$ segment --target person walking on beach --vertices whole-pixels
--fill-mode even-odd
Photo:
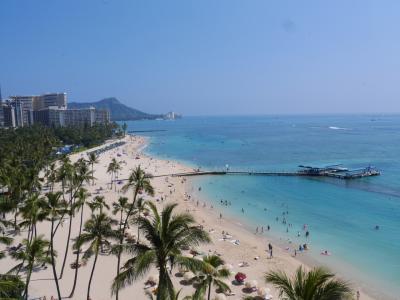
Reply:
[[[360,298],[360,293],[357,289],[356,295],[356,299],[359,300]]]
[[[270,259],[273,258],[273,248],[270,242],[268,245],[268,246],[270,257]]]
[[[256,227],[256,234],[258,234],[258,227]]]

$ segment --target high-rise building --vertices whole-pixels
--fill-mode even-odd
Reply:
[[[1,100],[0,101],[0,127],[4,127],[4,117],[3,104]]]
[[[33,125],[33,104],[34,98],[37,96],[12,96],[10,98],[11,100],[11,104],[14,108],[15,112],[15,116],[16,126],[19,127],[28,126]]]
[[[59,108],[54,106],[43,109],[39,111],[34,111],[34,115],[35,123],[40,123],[47,126],[52,126],[56,127],[60,126],[64,127],[83,126],[92,126],[97,123],[100,124],[106,124],[110,122],[110,115],[108,110],[98,110],[93,107],[86,108],[80,109],[73,109]]]
[[[14,108],[12,105],[6,105],[3,105],[3,113],[4,121],[3,126],[5,127],[12,128],[16,127],[15,113]]]
[[[39,96],[35,96],[33,99],[33,110],[39,110],[44,109],[50,107],[66,108],[67,106],[67,97],[66,93],[50,93],[48,94],[41,95]]]
[[[0,107],[0,126],[15,127],[29,126],[35,123],[39,123],[48,126],[64,126],[68,127],[75,126],[92,126],[97,123],[105,124],[110,122],[110,114],[108,110],[99,110],[92,107],[81,109],[67,109],[67,98],[66,93],[52,93],[36,96],[12,96],[10,101]]]

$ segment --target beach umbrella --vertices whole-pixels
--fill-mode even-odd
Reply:
[[[235,276],[235,280],[239,282],[243,282],[247,277],[246,274],[242,273],[243,272],[238,272]]]

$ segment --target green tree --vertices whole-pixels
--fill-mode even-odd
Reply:
[[[124,214],[127,214],[129,210],[130,205],[128,202],[128,198],[126,197],[119,197],[118,201],[112,203],[113,208],[112,212],[114,216],[115,215],[119,214],[118,235],[118,244],[114,245],[113,249],[113,253],[117,255],[117,276],[119,273],[120,263],[120,259],[122,250],[123,242],[125,231],[123,220],[124,220]],[[116,293],[116,299],[118,299],[118,293]]]
[[[12,226],[13,223],[7,220],[0,218],[0,244],[9,245],[13,242],[13,238],[6,236],[4,236],[4,234],[9,226]],[[5,253],[4,251],[0,251],[0,259],[4,258],[5,257]]]
[[[41,198],[39,193],[34,193],[27,199],[19,209],[19,213],[23,219],[18,225],[21,228],[28,227],[28,236],[27,238],[30,242],[33,238],[33,236],[37,237],[37,230],[36,226],[38,222],[45,220],[47,214],[42,210],[44,200]]]
[[[175,298],[175,293],[173,285],[167,269],[168,262],[171,268],[176,264],[184,265],[193,270],[200,262],[196,259],[182,256],[182,249],[198,245],[210,241],[209,235],[197,226],[192,216],[188,214],[173,214],[174,210],[177,204],[167,205],[160,214],[154,204],[150,202],[148,205],[152,212],[152,216],[150,219],[144,218],[139,218],[138,224],[142,232],[147,240],[147,244],[132,244],[124,246],[124,250],[134,255],[124,265],[121,272],[114,280],[112,287],[113,293],[145,275],[152,266],[159,268],[159,283],[157,293],[157,299],[169,300]]]
[[[113,185],[113,181],[115,180],[117,172],[120,170],[121,170],[121,166],[115,158],[113,158],[111,162],[109,164],[106,172],[111,174],[111,179],[110,184],[112,190]]]
[[[43,209],[47,215],[47,219],[51,222],[50,235],[50,252],[51,260],[53,275],[56,286],[59,300],[61,296],[59,285],[56,269],[55,256],[54,244],[55,228],[55,221],[61,221],[62,217],[67,209],[67,203],[61,199],[61,192],[52,193],[51,192],[46,194],[46,201],[43,205]]]
[[[120,236],[119,245],[122,245],[126,229],[128,225],[129,220],[133,214],[136,204],[137,197],[139,193],[145,193],[151,196],[155,195],[154,194],[154,189],[151,184],[150,179],[151,176],[146,174],[143,169],[139,166],[134,169],[131,173],[128,179],[128,182],[123,186],[122,190],[125,194],[131,188],[133,192],[133,199],[129,206],[125,219],[123,223]],[[117,277],[118,277],[120,270],[122,249],[119,247],[117,255]],[[117,289],[115,292],[116,296],[116,300],[118,300],[119,296],[119,292]]]
[[[92,212],[93,214],[97,209],[101,213],[103,212],[103,208],[106,208],[107,210],[110,208],[108,204],[106,202],[104,196],[95,196],[92,201],[88,203],[88,205]]]
[[[81,235],[76,241],[74,247],[76,249],[80,249],[81,246],[85,244],[89,244],[88,249],[84,252],[83,259],[87,260],[94,255],[94,260],[88,285],[87,294],[87,300],[91,299],[90,298],[90,289],[98,257],[99,252],[101,248],[104,244],[110,245],[110,239],[117,239],[117,233],[111,228],[111,224],[115,223],[113,220],[103,213],[96,215],[92,215],[91,219],[86,222],[84,226],[84,231]]]
[[[199,284],[193,297],[195,299],[202,299],[208,287],[208,295],[207,299],[210,300],[211,298],[211,289],[212,285],[217,286],[222,292],[230,291],[229,286],[221,279],[227,279],[230,275],[230,271],[222,266],[226,263],[217,255],[210,255],[204,257],[202,263],[200,263],[201,268],[193,271],[200,271],[201,275],[203,275],[198,278],[202,278]],[[197,269],[199,267],[196,265]]]
[[[53,192],[55,183],[56,183],[57,179],[57,172],[56,165],[53,161],[53,163],[51,163],[46,171],[47,184],[50,188],[50,192]]]
[[[91,166],[92,172],[92,176],[94,173],[94,164],[97,164],[99,161],[98,157],[95,152],[90,152],[88,155],[88,162]],[[93,176],[92,185],[94,185],[94,178]]]
[[[271,283],[279,290],[280,297],[283,299],[292,300],[341,300],[351,296],[352,291],[348,283],[339,279],[336,279],[334,274],[321,267],[317,267],[307,272],[301,266],[297,269],[293,278],[289,278],[283,271],[273,271],[266,274],[265,277],[266,282]]]
[[[62,278],[69,250],[69,245],[71,237],[72,223],[73,219],[75,216],[75,207],[76,209],[75,203],[76,197],[79,190],[85,182],[90,184],[90,180],[93,178],[92,173],[89,169],[88,165],[85,160],[81,158],[76,162],[72,165],[69,173],[67,177],[68,178],[69,188],[68,188],[70,196],[69,197],[69,208],[68,213],[70,218],[69,221],[69,225],[67,241],[65,250],[64,257],[60,273],[60,279]]]
[[[19,300],[23,298],[23,293],[25,288],[25,284],[21,280],[19,276],[7,274],[0,274],[0,299],[9,300]]]
[[[126,132],[128,127],[126,123],[123,123],[122,127],[123,133],[124,138],[126,136]]]
[[[33,269],[36,266],[43,265],[51,262],[50,258],[46,254],[49,242],[42,237],[44,236],[39,236],[35,238],[30,242],[25,238],[22,242],[23,246],[17,251],[11,254],[12,258],[23,261],[8,272],[11,273],[21,268],[25,261],[26,263],[26,274],[27,272],[26,278],[24,296],[25,299],[28,299],[28,290],[31,277]],[[55,252],[51,254],[55,257]]]
[[[86,199],[90,196],[86,189],[82,188],[81,187],[78,193],[78,200],[75,205],[77,206],[78,212],[80,209],[80,220],[79,231],[77,239],[79,240],[82,232],[83,218],[84,207],[86,203]],[[80,248],[76,250],[75,270],[73,286],[71,292],[68,298],[72,298],[74,294],[76,286],[78,275],[78,273],[79,267],[78,267],[81,249]]]
[[[139,197],[136,202],[135,207],[137,211],[137,218],[138,220],[141,216],[141,213],[146,210],[148,202],[143,199],[145,198]],[[140,239],[140,229],[138,225],[137,230],[137,243],[139,243]]]

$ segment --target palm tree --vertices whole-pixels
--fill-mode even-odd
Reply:
[[[152,212],[152,218],[139,218],[138,224],[148,243],[144,244],[135,244],[125,245],[124,250],[134,255],[134,257],[128,260],[122,268],[122,272],[115,278],[112,287],[113,293],[145,275],[153,265],[159,269],[159,284],[157,294],[157,299],[173,299],[175,294],[172,282],[167,269],[168,262],[171,268],[176,264],[184,265],[191,269],[200,266],[199,260],[192,258],[182,256],[182,249],[187,247],[196,246],[202,243],[210,241],[208,233],[196,226],[193,217],[188,214],[172,214],[177,204],[166,205],[160,215],[154,203],[149,202],[149,206]]]
[[[70,237],[71,239],[72,222],[75,215],[75,207],[74,205],[77,194],[84,182],[89,183],[92,178],[92,171],[89,170],[88,165],[85,160],[81,158],[77,162],[72,165],[71,170],[68,177],[70,197],[69,202],[69,208],[68,212],[70,217],[69,224],[68,234],[66,246],[64,254],[64,257],[60,273],[60,279],[62,279],[63,274],[67,258],[69,247]]]
[[[84,205],[85,207],[86,200],[90,195],[87,191],[86,189],[82,188],[81,187],[78,193],[78,200],[76,204],[77,207],[80,212],[80,221],[78,237],[79,240],[82,232],[83,218]],[[73,287],[72,288],[69,298],[73,297],[76,286],[78,274],[79,267],[78,266],[80,253],[81,249],[77,249],[76,252],[75,270]]]
[[[88,162],[91,166],[92,172],[92,176],[94,173],[94,164],[97,164],[99,161],[98,157],[95,152],[90,152],[88,155]],[[94,185],[94,178],[93,176],[92,185]]]
[[[27,272],[25,285],[24,298],[28,300],[28,290],[32,272],[34,267],[40,265],[44,265],[51,262],[50,258],[46,255],[47,249],[49,242],[42,237],[44,236],[38,236],[30,242],[25,238],[22,242],[23,246],[17,251],[11,254],[12,257],[17,260],[21,260],[24,261],[13,268],[8,272],[11,273],[19,269],[25,263],[22,263],[26,261],[26,270]],[[53,258],[56,253],[52,253]]]
[[[36,238],[37,234],[37,230],[36,228],[37,222],[41,222],[45,219],[46,215],[42,208],[43,204],[43,198],[41,198],[39,193],[33,193],[23,204],[20,208],[18,213],[22,215],[23,221],[18,224],[19,228],[28,227],[28,236],[27,238],[30,242],[33,238],[33,234]]]
[[[182,298],[180,298],[180,294],[182,290],[177,291],[177,293],[174,289],[174,293],[173,297],[169,300],[181,300],[179,299],[186,300],[190,300],[195,299],[191,296],[185,296]],[[150,300],[154,300],[153,294],[147,290],[145,293],[145,294]]]
[[[50,164],[48,169],[46,171],[47,184],[50,188],[50,192],[52,192],[54,188],[54,185],[57,180],[57,172],[56,165],[54,162]]]
[[[54,230],[54,225],[56,221],[61,219],[67,209],[67,203],[61,199],[61,192],[51,193],[51,192],[46,194],[47,201],[43,204],[43,208],[47,215],[48,220],[51,222],[50,239],[50,250],[51,260],[53,275],[56,286],[59,300],[61,299],[61,295],[58,280],[56,269],[55,261],[54,240],[55,233]]]
[[[0,274],[0,299],[15,300],[17,300],[22,299],[25,286],[24,282],[22,282],[19,276],[6,274],[8,275],[6,275]]]
[[[219,256],[215,255],[204,256],[201,266],[200,272],[203,276],[199,276],[199,278],[202,278],[198,287],[194,295],[193,294],[194,299],[202,299],[208,287],[208,295],[207,299],[210,300],[211,294],[211,289],[212,285],[217,286],[221,291],[225,292],[230,290],[229,286],[223,281],[220,279],[227,279],[230,275],[230,271],[227,269],[222,267],[225,263]],[[196,271],[195,269],[191,271]]]
[[[137,214],[138,220],[141,216],[141,213],[146,209],[147,205],[148,202],[146,201],[141,197],[137,200],[136,204]],[[137,232],[137,243],[139,243],[140,237],[140,229],[138,225]]]
[[[265,277],[266,282],[271,283],[277,287],[282,298],[282,299],[293,300],[340,300],[351,296],[352,291],[348,283],[339,279],[334,279],[335,275],[322,267],[317,267],[307,272],[301,266],[297,269],[293,278],[289,278],[283,271],[273,271],[266,274]]]
[[[128,198],[126,197],[124,197],[120,196],[117,202],[113,202],[112,204],[113,208],[112,214],[115,215],[119,213],[120,215],[119,225],[119,229],[121,232],[123,221],[123,214],[127,212],[128,210]]]
[[[128,221],[132,214],[135,207],[137,196],[140,192],[144,192],[152,196],[154,195],[154,189],[151,184],[150,179],[151,175],[146,175],[139,165],[139,166],[132,171],[128,179],[128,182],[123,186],[122,190],[125,194],[129,189],[133,189],[133,199],[129,206],[129,208],[122,226],[119,244],[122,245],[126,229],[128,225]],[[120,248],[117,253],[117,278],[120,271],[122,249]],[[119,296],[119,292],[117,289],[115,293],[116,295],[116,300],[118,300]]]
[[[124,138],[125,137],[127,129],[127,127],[128,127],[126,123],[122,123],[124,124],[121,126],[122,128],[124,136],[123,134]]]
[[[4,235],[5,232],[7,227],[12,225],[13,223],[10,221],[3,219],[0,218],[0,233],[2,234],[0,237],[0,244],[9,245],[12,243],[13,239],[13,238],[5,236]],[[0,251],[0,259],[4,258],[5,254],[3,251]]]
[[[63,196],[64,198],[65,188],[68,178],[71,178],[72,166],[71,162],[68,156],[63,156],[61,159],[61,165],[58,169],[57,176],[57,181],[61,182],[62,188]]]
[[[93,213],[98,209],[101,214],[103,212],[103,208],[106,208],[107,210],[110,208],[109,206],[105,201],[105,200],[104,196],[95,196],[92,201],[88,203],[88,205]]]
[[[75,249],[79,249],[84,244],[90,243],[88,248],[83,255],[83,259],[88,260],[92,255],[96,255],[95,256],[88,285],[87,295],[87,299],[90,300],[90,289],[93,276],[97,261],[100,248],[105,244],[110,245],[109,239],[117,239],[117,233],[111,228],[111,224],[115,223],[113,220],[103,213],[97,215],[92,215],[91,219],[86,222],[84,226],[84,231],[76,242],[74,246]]]
[[[123,196],[119,197],[118,201],[112,203],[113,209],[112,211],[113,215],[120,214],[118,228],[118,235],[119,243],[113,247],[113,252],[117,254],[117,277],[119,273],[120,264],[120,260],[122,249],[124,236],[125,232],[125,228],[123,229],[124,222],[123,224],[124,213],[128,213],[130,205],[128,202],[128,198],[126,197],[121,197]],[[118,300],[118,293],[116,293],[116,299]]]
[[[113,158],[111,162],[109,164],[106,172],[111,174],[111,188],[112,190],[113,183],[113,179],[115,179],[115,177],[118,171],[121,170],[121,166],[115,158]]]

